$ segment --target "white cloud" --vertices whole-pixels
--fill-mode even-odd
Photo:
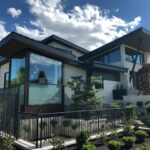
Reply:
[[[5,26],[5,22],[4,21],[0,21],[0,40],[1,40],[6,36],[10,33],[6,31]]]
[[[22,13],[21,9],[17,9],[12,7],[7,9],[7,13],[9,14],[14,18],[18,18]]]
[[[135,17],[132,21],[127,21],[115,16],[111,16],[109,10],[101,9],[100,7],[88,4],[85,5],[81,7],[82,6],[74,6],[73,10],[68,10],[67,13],[64,9],[64,5],[61,0],[26,0],[27,3],[30,7],[30,13],[35,16],[36,20],[31,20],[30,23],[37,29],[27,28],[26,26],[16,25],[16,31],[30,37],[37,39],[44,39],[42,38],[52,35],[50,34],[55,34],[86,48],[90,50],[91,50],[98,47],[119,37],[134,29],[140,24],[141,18],[140,16]]]
[[[115,13],[119,12],[120,9],[118,8],[113,10],[115,11],[113,12],[117,12]]]

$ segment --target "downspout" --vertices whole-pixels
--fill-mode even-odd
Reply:
[[[134,71],[135,69],[136,63],[139,53],[142,42],[142,38],[140,37],[139,39],[137,53],[135,59],[133,59],[133,66],[131,71],[130,80],[130,84],[132,80],[134,75]]]

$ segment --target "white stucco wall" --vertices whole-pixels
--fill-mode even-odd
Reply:
[[[4,74],[9,71],[9,63],[7,63],[0,66],[0,88],[3,88],[4,86]]]
[[[65,49],[73,52],[71,53],[77,57],[81,56],[84,54],[76,50],[66,46],[60,43],[56,42],[52,42],[47,45],[49,45],[53,47]]]
[[[97,94],[97,96],[101,96],[104,97],[103,100],[104,103],[111,103],[113,100],[113,93],[112,92],[115,88],[116,90],[117,85],[121,83],[118,81],[116,81],[104,80],[104,89],[100,90]]]
[[[64,80],[65,92],[64,90],[65,96],[65,105],[69,105],[71,102],[71,96],[73,93],[69,87],[68,87],[67,83],[71,78],[73,76],[81,76],[82,75],[84,80],[85,78],[86,80],[86,71],[77,67],[66,64],[64,64]]]
[[[150,63],[150,53],[148,52],[144,52],[144,62],[146,63]]]

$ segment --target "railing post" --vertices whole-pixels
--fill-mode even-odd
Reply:
[[[38,148],[38,143],[39,137],[38,139],[39,135],[39,126],[38,119],[39,121],[39,116],[38,115],[36,116],[37,118],[36,122],[37,126],[36,124],[37,130],[36,128],[37,132],[36,130],[37,135],[36,140],[36,148]]]
[[[42,148],[42,116],[40,114],[40,125],[41,123],[40,132],[40,148]]]

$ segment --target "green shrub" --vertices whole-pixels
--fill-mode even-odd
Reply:
[[[69,127],[71,125],[71,121],[69,120],[63,120],[62,124],[63,124],[64,127]]]
[[[82,149],[80,150],[96,150],[96,146],[93,144],[89,143],[87,144],[83,144]]]
[[[124,136],[122,140],[123,140],[125,147],[125,148],[129,148],[133,147],[134,142],[135,144],[136,138],[135,137],[129,136]]]
[[[146,130],[146,131],[148,135],[149,138],[150,136],[150,129],[148,130]]]
[[[145,105],[146,110],[149,114],[150,112],[150,102],[146,102]]]
[[[122,144],[120,141],[116,140],[112,140],[108,142],[108,149],[111,150],[121,150]]]
[[[131,103],[126,103],[125,108],[136,108],[135,104]]]
[[[71,128],[74,130],[76,130],[79,126],[79,124],[77,123],[73,123],[75,124],[71,124]]]
[[[6,138],[2,138],[0,141],[0,150],[14,150],[13,143],[14,145],[14,141],[9,137],[4,137]]]
[[[140,109],[143,105],[143,102],[142,101],[138,101],[137,104],[137,105]]]
[[[53,138],[52,136],[52,140],[51,143],[53,146],[55,150],[60,150],[64,149],[64,139],[63,138],[58,136],[54,136]]]
[[[80,148],[84,145],[82,144],[88,144],[90,135],[90,132],[88,131],[81,131],[77,137],[76,136],[76,140],[78,148]]]
[[[50,121],[50,125],[51,124],[53,128],[55,128],[57,124],[57,120],[54,119]]]
[[[130,136],[134,134],[134,132],[130,125],[129,126],[125,126],[123,133],[125,136]]]
[[[43,121],[44,122],[40,122],[40,127],[42,130],[47,126],[47,122]]]
[[[120,107],[118,104],[119,103],[112,102],[114,103],[111,103],[110,107],[111,105],[111,109],[112,108],[116,109]]]
[[[147,131],[139,130],[135,132],[136,138],[138,142],[144,142],[145,138],[149,136],[148,135],[146,132]]]

